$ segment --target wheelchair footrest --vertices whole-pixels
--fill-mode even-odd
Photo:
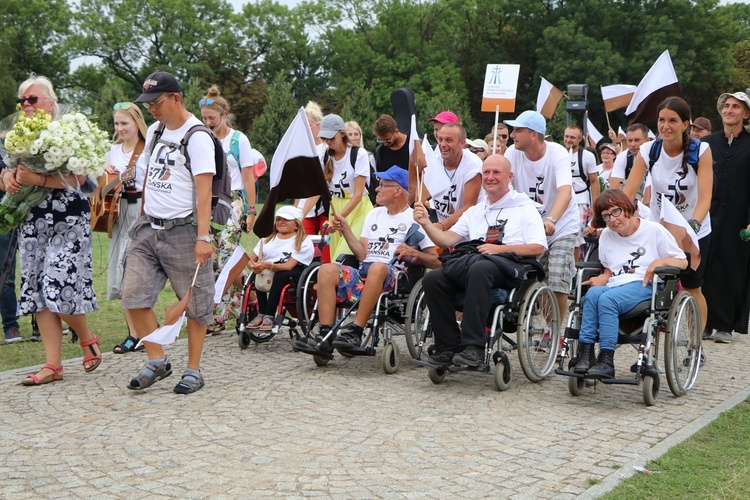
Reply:
[[[561,375],[578,378],[585,378],[585,374],[575,373],[574,371],[570,371],[559,368],[555,369],[555,374]]]
[[[303,353],[321,357],[322,358],[330,360],[335,358],[332,353],[321,349],[317,349],[311,346],[305,347],[297,345],[293,345],[293,351],[298,352],[303,352]]]
[[[353,356],[376,356],[376,350],[372,347],[368,346],[366,347],[345,347],[347,348],[340,347],[336,347],[336,350],[347,354]]]
[[[448,370],[449,367],[446,365],[439,365],[425,361],[416,359],[412,359],[411,362],[412,363],[416,365],[428,368],[430,368]]]
[[[466,366],[452,365],[448,367],[448,371],[452,372],[469,371],[484,372],[486,373],[491,371],[490,365],[486,364],[479,366]]]
[[[639,381],[635,379],[590,379],[593,380],[597,380],[604,384],[615,384],[634,385],[638,385]]]

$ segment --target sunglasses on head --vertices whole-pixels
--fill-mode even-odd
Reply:
[[[132,103],[128,102],[119,102],[113,105],[113,110],[117,110],[119,109],[126,110],[130,108]]]
[[[214,104],[214,100],[212,99],[200,99],[199,102],[199,106],[210,106]]]
[[[34,105],[37,104],[37,103],[40,98],[37,96],[29,96],[31,97],[23,98],[19,98],[15,101],[19,104],[24,105],[27,101],[30,105]]]

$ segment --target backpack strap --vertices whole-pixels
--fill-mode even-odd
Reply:
[[[649,173],[650,173],[654,165],[660,156],[663,146],[663,138],[657,138],[652,145],[649,154],[649,165],[648,169]]]
[[[241,169],[240,160],[239,143],[241,135],[241,132],[237,130],[233,131],[232,138],[231,137],[229,152],[227,152],[227,156],[233,156],[237,162]]]
[[[150,166],[150,158],[153,151],[155,144],[160,140],[166,125],[160,122],[153,134],[152,139],[148,146],[143,153],[148,157],[147,162],[142,189],[141,208],[141,216],[145,215],[145,199],[146,191],[145,189],[148,177],[148,173]]]
[[[181,153],[185,158],[185,166],[191,174],[193,197],[193,224],[197,226],[197,190],[194,177],[192,173],[190,158],[187,149],[188,141],[193,134],[200,131],[207,133],[212,141],[213,143],[212,132],[204,124],[197,124],[190,128],[181,140],[179,146]],[[215,165],[216,173],[215,175],[221,177],[219,171],[220,165]]]
[[[635,156],[628,150],[626,154],[626,159],[625,178],[626,180],[629,175],[629,174],[632,169],[634,162]]]
[[[575,191],[576,194],[581,194],[589,191],[590,187],[590,181],[584,171],[583,164],[583,149],[579,145],[578,154],[578,161],[579,177],[583,180],[586,185],[586,188],[580,191]]]
[[[355,168],[355,166],[358,154],[359,148],[358,146],[353,146],[351,147],[350,156],[350,162],[353,169]]]

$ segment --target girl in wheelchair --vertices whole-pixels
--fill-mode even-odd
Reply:
[[[636,208],[632,201],[620,190],[607,190],[597,200],[594,206],[594,227],[605,228],[599,239],[599,258],[604,268],[602,274],[591,278],[582,284],[591,286],[585,296],[579,340],[580,345],[579,359],[574,368],[574,373],[585,374],[587,378],[613,379],[615,375],[613,359],[618,337],[618,316],[631,310],[640,303],[651,298],[652,290],[651,281],[654,277],[654,270],[661,266],[670,266],[685,270],[688,264],[685,254],[678,246],[672,235],[658,223],[635,217]],[[594,343],[598,341],[600,345],[599,358],[595,357]]]
[[[269,330],[273,328],[274,318],[284,286],[292,280],[296,281],[313,259],[314,251],[312,240],[307,236],[302,228],[302,210],[292,206],[285,206],[278,209],[275,215],[275,226],[271,235],[264,240],[259,241],[253,251],[249,265],[254,273],[250,279],[255,279],[255,286],[260,314],[254,318],[248,326],[252,330]]]

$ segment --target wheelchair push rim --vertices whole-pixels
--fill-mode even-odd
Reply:
[[[538,382],[545,378],[554,368],[559,346],[560,324],[560,315],[555,294],[545,283],[536,282],[528,289],[521,306],[517,331],[519,360],[523,371],[527,378],[533,382]]]
[[[665,342],[665,368],[668,385],[673,394],[678,397],[687,394],[693,387],[696,381],[700,366],[700,360],[702,352],[701,339],[702,330],[701,325],[701,316],[696,299],[687,292],[683,291],[677,295],[669,312]]]

